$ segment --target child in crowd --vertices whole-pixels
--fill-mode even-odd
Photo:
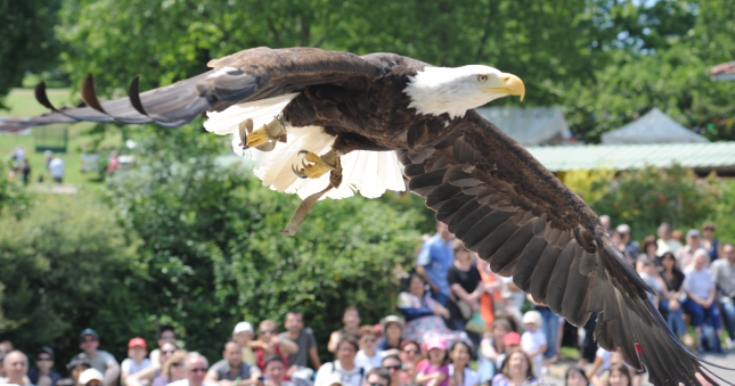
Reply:
[[[358,341],[360,349],[357,353],[355,360],[356,365],[363,368],[368,371],[374,368],[380,368],[381,366],[383,355],[381,355],[376,351],[377,343],[377,335],[374,326],[370,325],[365,325],[359,328],[359,339]]]
[[[432,336],[425,339],[424,348],[427,353],[428,361],[424,361],[419,363],[416,381],[425,386],[449,386],[449,371],[447,349],[447,342],[445,338],[438,336]]]
[[[128,344],[128,357],[121,364],[122,379],[124,385],[128,376],[136,373],[152,365],[151,361],[147,357],[148,354],[147,349],[147,344],[144,339],[137,337],[130,340]]]
[[[254,336],[254,331],[252,326],[249,322],[244,321],[237,323],[232,333],[233,340],[237,342],[242,348],[242,361],[250,365],[254,365],[256,361],[254,352],[250,346],[250,344]]]
[[[545,336],[540,329],[542,321],[541,314],[537,311],[527,311],[523,317],[523,323],[526,329],[521,338],[521,345],[523,350],[530,357],[534,375],[537,378],[541,378],[543,363],[543,353],[545,353],[547,348],[547,341]]]

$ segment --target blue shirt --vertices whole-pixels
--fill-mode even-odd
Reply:
[[[439,289],[439,292],[448,296],[450,293],[450,286],[447,277],[448,270],[453,265],[454,257],[452,245],[451,241],[445,241],[437,234],[425,242],[419,255],[417,265],[424,266],[428,277]]]

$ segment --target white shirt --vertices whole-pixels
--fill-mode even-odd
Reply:
[[[189,386],[189,381],[186,377],[185,379],[179,380],[168,384],[167,386]],[[206,381],[203,381],[202,386],[219,386],[215,383],[211,383]]]
[[[152,365],[152,361],[147,358],[143,359],[140,364],[136,364],[132,358],[126,358],[121,365],[121,372],[129,374],[134,374]]]
[[[534,333],[528,330],[522,334],[521,341],[521,347],[527,354],[540,349],[542,345],[547,345],[547,341],[544,333],[538,328]],[[542,352],[531,357],[534,375],[537,379],[541,377],[542,359]]]
[[[610,368],[610,362],[612,354],[612,352],[610,352],[602,348],[598,348],[597,352],[596,353],[596,357],[600,358],[602,361],[602,365],[598,370],[597,375],[598,375]]]
[[[363,350],[359,350],[356,356],[354,361],[356,366],[363,367],[367,372],[373,368],[380,368],[382,364],[383,355],[377,351],[373,357],[368,357]]]
[[[363,383],[368,372],[363,368],[357,365],[351,370],[347,371],[343,369],[339,361],[324,363],[318,370],[314,384],[316,386],[331,386],[329,385],[324,385],[331,377],[332,374],[338,374],[342,381],[342,386],[362,386]]]
[[[62,178],[64,174],[64,161],[59,158],[55,158],[50,162],[49,166],[53,178]]]
[[[703,268],[699,271],[695,271],[693,267],[685,272],[685,278],[683,284],[685,291],[690,292],[703,299],[708,299],[710,292],[714,287],[711,271],[707,268]]]
[[[474,386],[479,384],[479,379],[477,373],[473,370],[468,367],[464,368],[463,384],[458,386]],[[454,374],[454,366],[450,365],[449,368],[449,374],[451,378]]]

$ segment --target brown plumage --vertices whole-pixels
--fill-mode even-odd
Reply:
[[[600,346],[610,351],[620,348],[627,363],[639,369],[645,364],[655,385],[700,385],[694,373],[703,372],[702,361],[679,343],[646,295],[649,288],[612,244],[593,211],[524,149],[469,107],[464,114],[439,113],[435,114],[420,113],[406,90],[413,77],[430,67],[424,63],[398,55],[381,53],[363,56],[305,48],[277,50],[255,48],[209,62],[212,70],[196,77],[138,95],[137,79],[131,85],[129,98],[98,102],[90,76],[82,90],[87,107],[55,109],[45,96],[43,84],[37,88],[38,101],[55,111],[29,120],[11,120],[0,123],[0,130],[15,130],[42,124],[81,121],[140,123],[153,122],[172,127],[180,125],[207,111],[222,111],[237,104],[299,92],[281,112],[292,127],[318,126],[335,139],[331,147],[342,155],[364,150],[396,151],[405,169],[409,190],[426,198],[426,203],[460,240],[486,260],[499,275],[512,275],[517,286],[577,326],[584,325],[593,312],[600,312],[595,336]]]

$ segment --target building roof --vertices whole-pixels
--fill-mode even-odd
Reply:
[[[729,62],[714,66],[711,70],[711,79],[714,81],[735,80],[735,61]]]
[[[562,146],[554,147],[532,147],[528,149],[545,167],[554,172],[607,168],[617,170],[622,170],[640,168],[647,166],[662,167],[669,167],[676,163],[682,166],[691,168],[700,173],[715,171],[719,174],[728,175],[735,175],[735,142],[717,142],[713,143],[662,144],[613,145]]]
[[[475,109],[478,113],[493,123],[502,131],[524,146],[556,145],[571,137],[571,133],[561,110],[557,107],[535,107],[531,108],[509,107],[487,107]]]
[[[612,131],[602,134],[601,140],[602,144],[632,144],[655,143],[678,143],[709,142],[706,138],[684,127],[657,108],[653,109],[638,119],[626,125]]]

